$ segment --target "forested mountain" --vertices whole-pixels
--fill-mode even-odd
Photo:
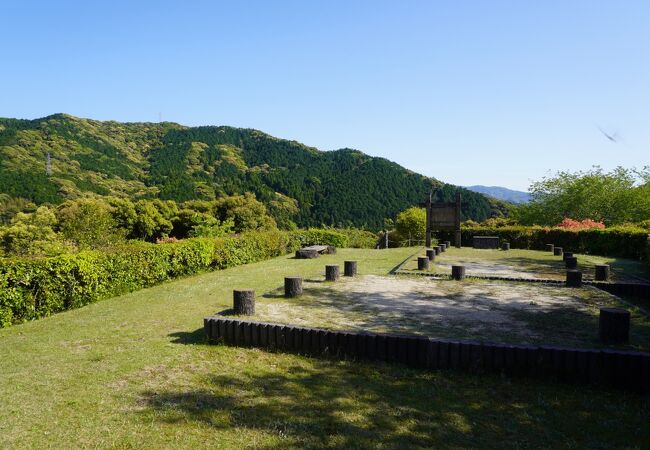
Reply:
[[[496,199],[516,204],[520,204],[529,202],[532,196],[527,192],[514,190],[498,186],[492,186],[474,185],[472,186],[466,186],[466,189],[487,195]]]
[[[463,189],[463,217],[479,221],[502,213],[504,205],[482,195],[419,175],[383,158],[372,157],[355,150],[320,151],[296,142],[276,138],[256,130],[223,126],[187,127],[172,123],[123,123],[82,119],[62,113],[35,120],[0,119],[0,193],[41,203],[59,203],[87,192],[121,197],[170,199],[180,202],[191,200],[210,200],[228,195],[253,192],[272,212],[293,211],[292,220],[301,226],[320,225],[382,227],[384,218],[393,217],[399,211],[423,201],[432,184],[437,187],[436,199],[451,201],[457,189]]]

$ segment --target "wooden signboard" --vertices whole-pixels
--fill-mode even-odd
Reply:
[[[431,247],[431,235],[433,231],[453,231],[455,236],[455,246],[461,248],[460,218],[461,206],[461,195],[459,191],[456,195],[456,202],[432,204],[432,193],[430,193],[426,203],[427,220],[426,235],[426,246]]]

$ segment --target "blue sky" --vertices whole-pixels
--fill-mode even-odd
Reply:
[[[0,72],[0,117],[36,118],[57,112],[103,120],[136,121],[173,121],[188,125],[228,125],[254,128],[326,150],[348,147],[393,160],[410,169],[451,183],[499,185],[525,190],[531,181],[558,170],[578,170],[600,165],[607,170],[618,165],[640,167],[650,163],[650,1],[392,1],[243,1],[239,2],[175,1],[35,2],[3,1],[0,14],[0,34],[3,44]],[[608,140],[598,128],[621,137],[617,144]]]

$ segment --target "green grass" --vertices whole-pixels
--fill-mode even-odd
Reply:
[[[312,261],[281,258],[184,279],[101,302],[36,321],[0,330],[0,448],[265,448],[290,447],[389,448],[422,447],[643,447],[650,439],[647,417],[650,412],[649,397],[522,380],[511,381],[494,376],[478,376],[444,371],[424,372],[393,365],[324,360],[246,349],[204,345],[202,317],[231,306],[232,288],[251,287],[261,293],[276,289],[285,275],[320,276],[324,264],[357,258],[361,273],[386,273],[414,249],[347,250]]]
[[[453,247],[437,256],[428,271],[443,274],[451,273],[451,264],[463,264],[467,266],[467,275],[488,275],[512,277],[528,277],[533,276],[546,279],[564,279],[566,270],[565,265],[562,258],[545,251],[513,249],[508,251],[496,250],[479,250],[468,247],[458,249]],[[581,254],[574,254],[578,259],[578,269],[583,271],[584,279],[593,279],[594,268],[595,264],[611,264],[611,281],[632,281],[640,277],[647,277],[647,266],[640,262],[627,259]],[[415,257],[403,267],[407,270],[417,270],[417,258]],[[421,256],[425,254],[422,247]]]

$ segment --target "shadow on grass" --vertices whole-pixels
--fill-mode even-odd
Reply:
[[[634,411],[648,411],[648,402],[641,399],[617,399],[613,395],[542,384],[517,382],[516,386],[495,376],[460,376],[447,372],[430,373],[386,365],[317,362],[313,364],[242,372],[236,375],[217,374],[203,378],[198,389],[166,392],[144,391],[140,398],[148,414],[160,421],[170,424],[196,423],[217,430],[250,430],[267,434],[273,439],[279,439],[282,447],[321,448],[378,448],[493,447],[505,444],[510,447],[542,447],[565,444],[569,435],[573,444],[579,446],[625,445],[631,446],[649,436],[649,428],[642,429],[643,415]],[[617,426],[605,427],[600,425],[598,404],[607,405],[610,400],[617,407],[608,421],[616,422]],[[257,448],[277,448],[277,442],[260,447],[258,440]]]
[[[207,344],[207,340],[205,334],[204,328],[203,327],[191,332],[179,332],[171,333],[167,336],[174,338],[170,341],[175,344],[191,345],[200,344]]]

